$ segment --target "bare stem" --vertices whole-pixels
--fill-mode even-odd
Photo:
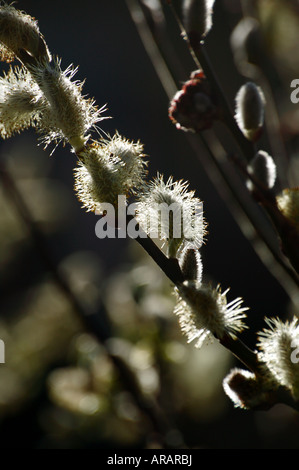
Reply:
[[[143,248],[161,269],[171,281],[174,285],[184,282],[184,277],[182,273],[177,259],[172,258],[168,258],[159,248],[150,237],[145,234],[137,223],[137,229],[141,235],[136,240]],[[135,218],[129,215],[127,217],[127,224]]]
[[[223,338],[219,339],[220,344],[221,344],[227,349],[251,371],[256,374],[260,374],[260,368],[258,360],[256,353],[249,348],[239,339],[232,339],[230,335],[225,335]]]

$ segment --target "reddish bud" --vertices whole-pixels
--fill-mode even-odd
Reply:
[[[197,132],[211,128],[215,120],[219,119],[220,115],[218,104],[216,99],[212,91],[210,84],[202,71],[196,71],[191,74],[189,81],[185,82],[181,90],[176,93],[170,104],[169,111],[169,119],[175,124],[177,128],[186,131],[190,131],[191,130]]]

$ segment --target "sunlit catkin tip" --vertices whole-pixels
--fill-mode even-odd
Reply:
[[[223,382],[223,388],[226,394],[231,400],[236,408],[249,409],[256,409],[268,403],[269,397],[269,391],[274,389],[278,385],[272,382],[259,379],[252,373],[248,371],[235,368],[232,370]]]
[[[143,180],[146,174],[146,163],[144,159],[143,148],[142,144],[128,141],[117,134],[111,139],[94,143],[86,146],[84,150],[80,153],[80,161],[79,165],[75,171],[75,190],[79,199],[86,210],[96,212],[100,214],[105,210],[106,204],[111,204],[116,209],[118,205],[118,196],[127,196],[133,193],[143,184]]]
[[[212,19],[213,7],[214,1],[208,0],[184,0],[183,7],[183,18],[184,26],[188,36],[195,33],[202,39],[206,36],[211,29],[213,24]]]
[[[255,141],[259,139],[264,123],[265,98],[261,89],[255,84],[250,81],[241,87],[236,97],[236,111],[235,118],[242,132],[248,140]]]
[[[216,290],[209,286],[202,285],[196,281],[186,281],[176,288],[177,302],[174,312],[178,317],[182,331],[187,337],[189,343],[195,341],[195,347],[200,348],[205,342],[214,337],[221,339],[226,335],[235,339],[237,334],[243,331],[246,327],[243,321],[246,317],[245,311],[249,309],[242,306],[243,300],[238,298],[228,304],[226,296],[228,290],[222,293],[219,285]]]
[[[267,189],[272,189],[275,184],[277,173],[276,165],[273,159],[267,152],[263,151],[259,151],[250,163],[248,167],[248,172],[253,175],[256,181]],[[254,184],[250,182],[248,184],[250,190],[254,188]]]
[[[200,283],[202,279],[202,273],[203,269],[201,257],[199,250],[186,248],[181,254],[179,261],[182,273],[186,281],[187,280],[193,281],[195,280]]]
[[[299,343],[299,323],[297,318],[291,321],[283,322],[279,319],[265,319],[268,327],[258,334],[259,359],[273,375],[280,384],[290,389],[296,399],[299,400],[299,363],[298,359]]]
[[[15,56],[20,58],[22,51],[26,51],[30,56],[40,60],[50,61],[50,55],[46,45],[38,27],[37,23],[34,18],[16,9],[12,5],[3,4],[0,7],[0,39],[1,45],[0,49],[1,59],[9,62],[13,60]]]
[[[277,196],[277,204],[279,209],[282,213],[296,229],[299,233],[299,187],[296,188],[284,189],[281,194]]]

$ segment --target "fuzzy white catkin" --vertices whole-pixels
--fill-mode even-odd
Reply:
[[[86,210],[95,212],[102,213],[102,205],[107,203],[111,204],[116,208],[118,204],[118,196],[127,196],[131,194],[143,184],[143,180],[146,174],[146,161],[144,160],[143,145],[139,142],[135,143],[131,142],[117,134],[111,139],[105,140],[88,145],[85,148],[80,154],[81,161],[75,172],[75,190],[79,199]]]
[[[255,141],[263,126],[264,121],[265,98],[261,89],[254,82],[248,82],[241,87],[236,97],[236,111],[235,118],[243,134],[250,140]]]
[[[202,38],[206,36],[212,27],[212,19],[213,7],[214,1],[208,0],[184,0],[183,7],[183,18],[184,26],[186,30],[187,34],[196,33]]]
[[[214,337],[220,339],[227,335],[235,338],[237,334],[242,331],[246,326],[243,321],[246,317],[245,311],[249,309],[242,306],[243,300],[238,298],[228,303],[226,295],[228,290],[222,293],[219,285],[215,290],[209,286],[202,285],[197,281],[186,281],[176,288],[177,303],[174,312],[178,316],[180,325],[183,333],[187,336],[188,342],[195,342],[195,347],[200,348],[205,342]]]
[[[297,359],[294,355],[299,349],[299,320],[296,318],[291,321],[283,322],[277,318],[272,319],[265,319],[268,327],[258,334],[259,359],[273,375],[279,383],[290,389],[296,399],[299,400],[299,364]]]
[[[2,4],[0,7],[0,52],[1,60],[12,61],[14,57],[19,55],[20,51],[25,50],[33,57],[46,60],[46,61],[50,60],[50,55],[38,27],[37,21],[30,16],[14,8],[12,5]]]
[[[44,105],[43,97],[39,88],[32,78],[29,72],[24,68],[15,67],[17,68],[10,68],[9,72],[0,78],[0,134],[3,139],[8,138],[17,133],[31,126],[38,126],[40,115]]]
[[[263,151],[259,151],[250,163],[248,169],[249,173],[253,175],[257,181],[267,189],[271,189],[274,187],[277,175],[277,171],[275,163],[273,159],[267,152]],[[249,189],[253,188],[252,182],[249,182]]]
[[[64,71],[61,70],[60,64],[60,60],[55,60],[53,64],[42,64],[30,68],[30,71],[44,95],[49,105],[45,110],[43,118],[44,132],[45,136],[44,140],[47,146],[51,142],[69,142],[73,147],[76,152],[80,151],[84,146],[88,138],[87,133],[98,122],[103,119],[101,115],[102,109],[96,108],[93,101],[85,98],[82,94],[82,90],[83,84],[77,81],[72,80],[77,70],[71,66]]]
[[[142,228],[148,235],[155,238],[157,237],[164,242],[167,242],[170,257],[175,257],[178,249],[186,247],[197,249],[202,246],[206,230],[206,224],[203,216],[202,203],[195,195],[194,191],[188,191],[188,183],[183,181],[175,182],[171,176],[165,183],[163,175],[159,175],[152,181],[143,187],[142,193],[138,195],[136,217]]]

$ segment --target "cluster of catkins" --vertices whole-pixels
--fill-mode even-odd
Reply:
[[[206,224],[204,220],[201,201],[188,188],[188,183],[176,182],[159,175],[150,182],[146,182],[146,164],[143,146],[140,142],[132,142],[120,136],[118,132],[112,137],[96,141],[91,138],[90,133],[103,118],[104,108],[97,108],[95,102],[82,94],[82,83],[73,80],[76,70],[72,65],[63,72],[60,60],[52,57],[35,19],[11,6],[2,3],[0,7],[0,55],[3,61],[12,62],[16,57],[22,65],[18,67],[12,67],[0,80],[0,136],[5,139],[29,127],[34,127],[45,144],[69,143],[78,160],[78,165],[75,171],[75,190],[84,208],[101,214],[101,205],[109,203],[116,209],[119,195],[134,196],[136,200],[136,219],[148,236],[155,232],[168,248],[168,258],[177,258],[185,280],[174,287],[177,300],[175,311],[181,327],[189,342],[195,342],[196,347],[201,347],[209,338],[214,337],[223,342],[227,338],[234,340],[245,327],[246,309],[241,298],[228,302],[227,297],[228,290],[222,291],[220,287],[214,288],[202,282],[202,266],[199,250],[206,234]],[[224,382],[224,388],[237,406],[248,407],[258,405],[271,387],[286,386],[299,400],[299,371],[291,360],[291,348],[299,343],[299,327],[296,321],[284,324],[277,319],[269,323],[269,328],[259,335],[259,359],[261,364],[259,376],[247,371],[234,370]],[[251,139],[261,129],[263,118],[261,111],[264,101],[260,91],[254,85],[250,84],[239,92],[237,121]],[[252,171],[264,181],[266,176],[269,186],[273,186],[275,180],[273,159],[261,151],[251,165]],[[205,35],[211,26],[211,14],[212,2],[188,1],[186,6],[197,14],[205,12],[207,20],[201,24]],[[201,88],[197,97],[198,110],[205,107]],[[258,112],[256,116],[247,113],[249,102],[252,108],[253,101]],[[165,218],[160,210],[165,206],[172,209]],[[194,24],[188,17],[187,24],[193,28]]]
[[[270,401],[269,392],[277,390],[282,386],[290,391],[295,401],[299,401],[299,323],[297,317],[285,323],[276,319],[266,319],[267,328],[258,334],[257,367],[255,373],[235,369],[224,381],[224,389],[236,406],[247,408],[257,407]],[[188,132],[200,132],[210,128],[217,119],[225,122],[227,116],[217,95],[202,70],[196,70],[172,99],[169,108],[169,117],[178,129]],[[255,145],[261,137],[264,125],[266,100],[262,89],[252,82],[247,82],[240,89],[235,98],[235,121],[244,137]],[[212,20],[214,0],[183,0],[183,28],[185,39],[191,44],[203,44],[213,24]],[[277,175],[276,165],[273,158],[265,150],[258,150],[254,156],[247,161],[248,189],[257,197],[255,193],[259,189],[275,196],[275,186]],[[282,191],[276,198],[277,207],[295,230],[299,231],[299,188],[290,188]],[[181,297],[177,310],[185,313],[181,318],[183,329],[190,335],[190,339],[198,338],[198,344],[201,344],[203,337],[190,321],[190,314]],[[229,326],[239,332],[243,327],[242,322],[244,314],[237,299],[232,305],[232,318],[228,319],[227,330]],[[217,337],[215,325],[209,329]],[[209,312],[208,317],[211,322],[212,316]],[[207,303],[205,313],[209,311]],[[197,306],[196,312],[201,311]],[[191,290],[188,293],[190,299]],[[205,315],[201,314],[201,320]]]

